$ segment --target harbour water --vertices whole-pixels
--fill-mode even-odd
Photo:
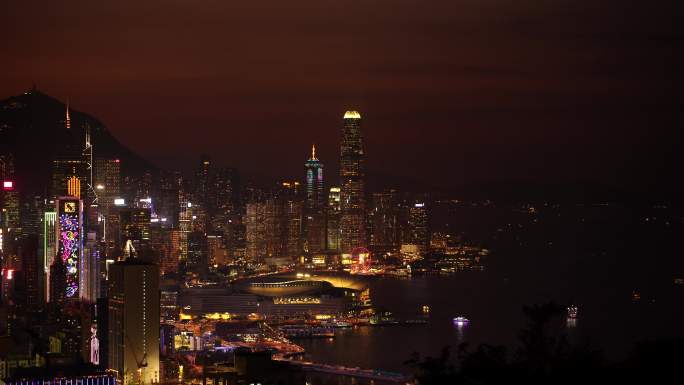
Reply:
[[[367,326],[336,330],[336,338],[304,340],[297,342],[306,349],[305,359],[317,362],[355,367],[379,369],[407,373],[412,369],[403,364],[415,352],[425,355],[438,355],[444,346],[455,348],[463,341],[473,347],[483,343],[506,346],[515,350],[519,332],[526,322],[522,310],[524,305],[539,304],[553,301],[564,306],[571,301],[579,305],[579,316],[574,326],[567,329],[571,340],[601,348],[609,359],[617,359],[625,356],[637,341],[652,338],[668,338],[684,335],[684,310],[680,288],[672,287],[656,298],[645,298],[635,303],[624,285],[597,277],[568,285],[568,280],[550,275],[542,275],[537,279],[519,281],[489,272],[469,272],[446,277],[430,276],[406,279],[390,278],[378,278],[370,282],[371,295],[376,308],[392,311],[400,319],[420,318],[422,305],[430,305],[429,323],[425,325]],[[455,316],[464,316],[470,319],[471,323],[461,328],[451,322]]]

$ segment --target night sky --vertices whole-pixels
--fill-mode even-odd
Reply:
[[[74,108],[99,117],[122,142],[161,167],[189,169],[196,164],[200,153],[209,153],[218,164],[237,167],[250,176],[270,178],[303,177],[303,164],[314,141],[330,180],[337,171],[339,131],[345,109],[361,111],[370,175],[392,181],[451,189],[487,183],[513,181],[573,182],[584,180],[631,186],[670,185],[680,179],[682,111],[681,52],[684,34],[675,27],[682,19],[674,1],[582,0],[458,0],[172,1],[88,1],[3,1],[0,6],[0,99],[24,92],[34,81],[39,89],[61,99],[69,98]]]

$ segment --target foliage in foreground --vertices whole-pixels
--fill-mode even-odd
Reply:
[[[458,345],[455,354],[450,347],[445,347],[437,357],[421,357],[416,353],[405,363],[416,370],[416,379],[421,385],[470,384],[486,385],[493,384],[602,384],[660,383],[671,378],[681,380],[681,367],[684,363],[684,338],[648,341],[637,344],[628,358],[622,361],[609,363],[605,361],[600,350],[584,345],[571,344],[564,333],[563,320],[565,313],[562,308],[554,304],[528,306],[523,309],[529,323],[520,333],[520,346],[513,352],[502,346],[481,345],[471,352],[467,344]]]

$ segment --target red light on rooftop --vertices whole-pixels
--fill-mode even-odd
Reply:
[[[8,190],[13,190],[14,186],[14,185],[13,181],[3,181],[3,189],[7,191]]]
[[[121,161],[119,159],[115,159],[115,163],[119,163]]]

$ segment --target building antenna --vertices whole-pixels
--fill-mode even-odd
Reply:
[[[71,122],[69,108],[69,99],[67,98],[66,110],[65,125],[67,130],[70,130],[71,126]]]
[[[94,188],[93,175],[93,148],[91,140],[91,128],[89,123],[85,121],[84,125],[85,137],[85,143],[83,151],[83,155],[85,159],[87,166],[88,174],[87,187],[88,191],[87,192],[86,197],[91,197],[92,200],[89,205],[98,204],[98,199],[96,191]]]

